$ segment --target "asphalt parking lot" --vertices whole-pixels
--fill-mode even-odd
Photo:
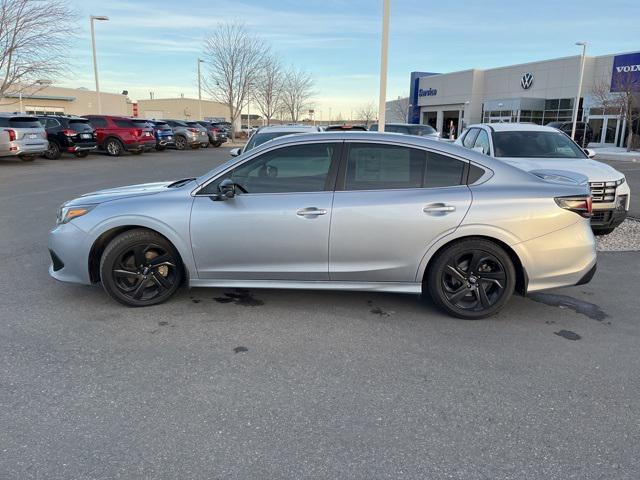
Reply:
[[[624,174],[632,190],[631,203],[629,213],[629,215],[640,220],[640,196],[634,192],[640,192],[640,162],[634,162],[630,160],[621,160],[607,159],[605,155],[603,158],[595,158],[595,160],[606,163]]]
[[[168,152],[110,158],[102,155],[32,163],[0,161],[0,479],[111,479],[115,478],[186,479],[356,478],[549,479],[640,479],[640,281],[638,252],[599,253],[599,270],[591,284],[555,291],[531,299],[517,297],[495,318],[473,322],[454,320],[414,296],[368,293],[203,289],[184,290],[167,304],[132,310],[110,301],[100,288],[60,284],[49,278],[46,239],[59,203],[98,188],[199,175],[228,158],[228,147],[196,151]]]

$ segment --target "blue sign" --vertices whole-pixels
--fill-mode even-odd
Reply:
[[[614,58],[610,91],[613,92],[640,91],[640,52],[636,53],[615,56]]]
[[[435,96],[437,95],[437,89],[429,88],[427,89],[419,89],[418,93],[418,97]]]
[[[437,73],[425,72],[411,72],[410,87],[410,94],[409,98],[410,102],[408,120],[407,118],[408,123],[415,124],[420,124],[420,108],[418,104],[419,88],[419,84],[420,78],[433,75],[437,75]]]

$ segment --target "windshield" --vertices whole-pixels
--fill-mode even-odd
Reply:
[[[496,157],[531,158],[577,158],[584,159],[586,155],[566,134],[559,132],[533,131],[505,131],[503,132],[493,132],[493,139],[495,154]]]
[[[288,131],[284,132],[258,133],[254,134],[246,145],[245,150],[246,151],[250,150],[266,142],[282,136],[298,133],[302,132]]]

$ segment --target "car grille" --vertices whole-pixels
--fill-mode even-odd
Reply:
[[[593,203],[610,203],[615,201],[616,191],[616,182],[589,182]]]

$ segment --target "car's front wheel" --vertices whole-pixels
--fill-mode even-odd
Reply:
[[[168,240],[154,232],[142,229],[135,229],[120,234],[109,243],[102,255],[100,265],[100,272],[102,284],[106,292],[113,298],[119,302],[129,306],[136,307],[154,305],[165,301],[172,296],[181,284],[183,276],[183,268],[178,252]]]
[[[506,303],[512,295],[516,285],[516,273],[514,265],[508,253],[498,245],[490,241],[482,239],[470,239],[453,243],[437,254],[429,268],[425,286],[428,290],[434,303],[451,315],[460,318],[470,320],[485,318],[498,312]]]

